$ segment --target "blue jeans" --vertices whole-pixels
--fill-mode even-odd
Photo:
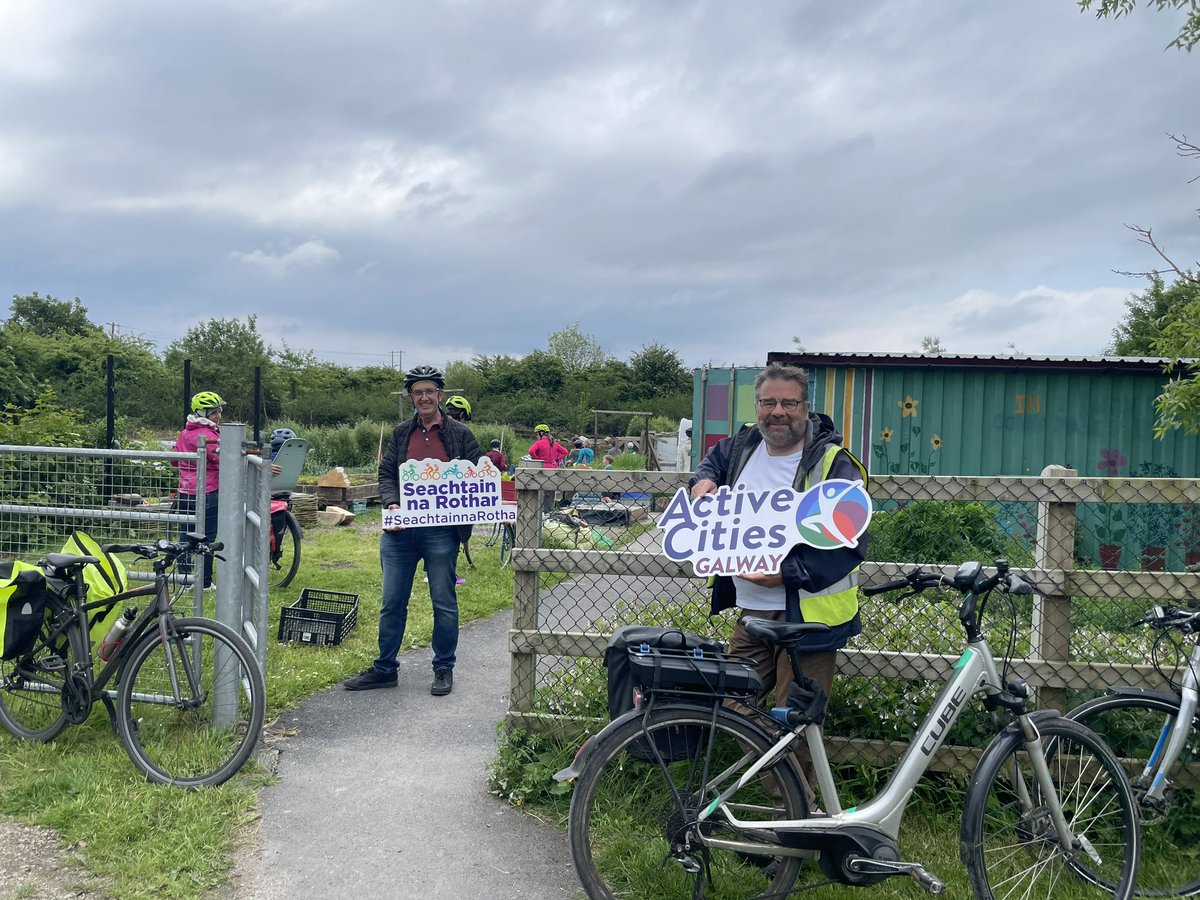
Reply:
[[[217,533],[218,491],[206,492],[205,499],[205,539],[208,544],[215,542]],[[195,515],[197,507],[195,495],[178,494],[174,506],[174,512],[186,515]],[[205,556],[203,562],[203,586],[208,587],[212,584],[213,566],[213,556]],[[179,557],[177,568],[178,573],[186,575],[191,574],[193,568],[191,554],[186,554]],[[179,541],[184,543],[187,533],[197,530],[194,523],[182,523],[179,529]]]
[[[410,528],[381,534],[380,554],[383,577],[382,605],[379,627],[379,656],[373,664],[378,671],[389,674],[398,670],[397,658],[406,628],[408,606],[418,562],[423,559],[428,579],[434,618],[432,642],[434,671],[453,668],[458,637],[458,610],[455,586],[455,567],[459,550],[458,531],[453,525],[423,528]]]

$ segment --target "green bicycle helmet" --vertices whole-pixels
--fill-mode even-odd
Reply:
[[[444,389],[445,377],[442,371],[430,365],[420,365],[408,371],[404,379],[404,390],[410,393],[414,384],[421,381],[430,381],[434,383],[439,391]]]
[[[202,391],[194,395],[191,400],[191,408],[194,413],[198,413],[222,407],[226,404],[223,399],[217,393],[209,391]]]
[[[464,397],[456,395],[446,399],[445,404],[448,413],[454,417],[463,420],[469,421],[471,417],[472,409],[468,400]]]
[[[549,426],[545,424],[540,424],[535,427],[534,431],[535,435],[544,433],[545,434],[551,433],[551,430]]]

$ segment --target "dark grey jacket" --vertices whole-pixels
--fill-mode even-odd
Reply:
[[[407,454],[408,443],[413,430],[418,427],[418,414],[414,414],[412,418],[397,425],[381,460],[378,473],[382,506],[386,509],[391,504],[400,504],[399,477],[399,464],[409,458]],[[466,459],[476,463],[484,454],[473,434],[467,426],[443,414],[441,426],[441,436],[448,455],[452,459]],[[460,536],[465,539],[470,533],[472,526],[446,526],[459,528]]]

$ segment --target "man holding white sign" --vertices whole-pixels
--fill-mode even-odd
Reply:
[[[465,478],[455,462],[478,461],[484,456],[470,429],[444,414],[441,404],[445,380],[442,372],[431,366],[419,366],[406,373],[404,386],[416,410],[412,418],[397,425],[380,463],[379,479],[384,522],[380,548],[383,584],[379,629],[379,655],[371,667],[344,682],[346,690],[365,690],[398,686],[397,659],[406,627],[408,605],[418,562],[424,559],[434,615],[432,643],[434,679],[430,690],[435,697],[451,693],[458,635],[458,609],[454,574],[460,542],[460,525],[443,523],[469,521],[486,514],[489,495],[482,478]],[[456,469],[454,478],[445,478],[439,461]],[[435,489],[434,469],[439,470]]]
[[[771,516],[791,516],[793,491],[802,493],[822,481],[866,482],[866,468],[841,445],[841,437],[827,415],[809,413],[807,373],[798,368],[771,364],[755,381],[756,423],[717,443],[701,461],[689,486],[695,515],[680,526],[676,545],[686,541],[723,550],[736,543],[749,548],[737,558],[689,548],[685,551],[698,569],[706,559],[713,575],[711,613],[737,605],[745,614],[778,620],[821,622],[831,627],[828,633],[809,635],[800,646],[804,676],[815,680],[829,697],[836,667],[836,651],[861,630],[857,598],[857,569],[865,557],[865,530],[870,502],[860,485],[852,514],[857,524],[845,535],[834,534],[826,549],[796,541]],[[781,706],[793,677],[788,655],[748,634],[739,620],[727,650],[752,659],[769,692],[773,686]],[[810,783],[814,780],[803,742],[797,752]],[[712,494],[711,502],[694,502]]]

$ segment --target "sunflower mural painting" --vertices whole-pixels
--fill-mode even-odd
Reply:
[[[878,441],[872,445],[873,455],[879,462],[879,470],[888,474],[933,474],[938,464],[939,454],[944,445],[943,437],[936,433],[926,440],[922,438],[922,426],[917,422],[920,412],[920,400],[907,393],[903,400],[895,401],[899,411],[900,421],[898,427],[884,426],[878,434]]]

